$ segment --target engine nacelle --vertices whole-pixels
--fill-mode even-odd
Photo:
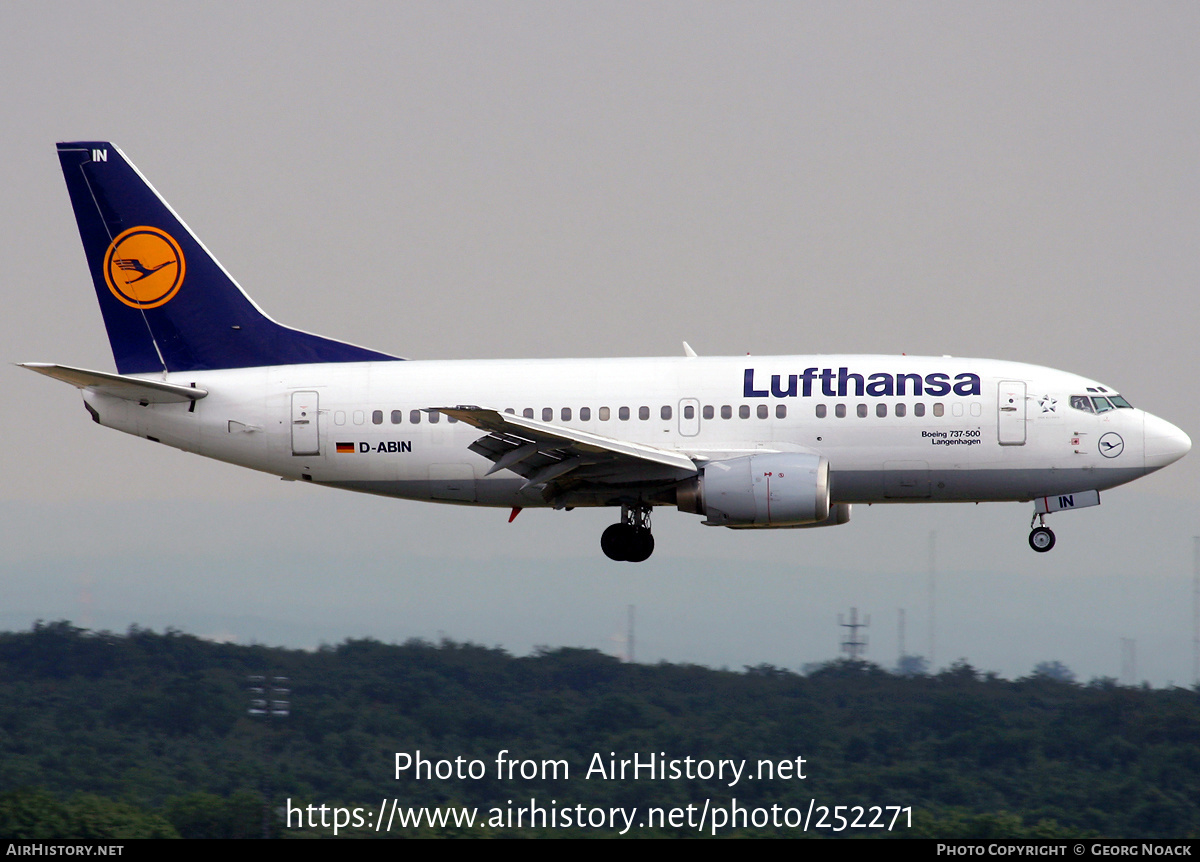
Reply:
[[[738,525],[726,525],[732,529],[744,530],[757,529],[805,529],[839,525],[850,522],[852,503],[833,503],[830,508],[830,514],[825,520],[811,523],[784,525],[752,525],[748,524]]]
[[[680,485],[677,490],[677,506],[680,510],[705,515],[704,524],[735,527],[788,527],[828,523],[843,523],[848,520],[849,508],[836,519],[831,519],[830,502],[829,467],[827,459],[816,454],[800,453],[771,453],[707,463],[698,477]]]

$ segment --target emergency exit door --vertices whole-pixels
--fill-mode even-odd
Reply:
[[[292,394],[291,410],[292,450],[293,455],[319,455],[319,426],[318,393],[314,391],[297,391]]]

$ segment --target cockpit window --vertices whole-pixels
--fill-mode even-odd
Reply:
[[[1120,395],[1111,394],[1106,397],[1100,396],[1076,395],[1070,396],[1070,404],[1072,408],[1090,413],[1103,413],[1117,408],[1132,409],[1132,405]]]

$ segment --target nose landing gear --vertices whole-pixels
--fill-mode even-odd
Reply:
[[[1040,553],[1049,552],[1055,545],[1055,535],[1044,523],[1044,514],[1035,514],[1031,522],[1031,530],[1028,540],[1031,548],[1035,551]],[[1035,522],[1038,526],[1034,527]]]
[[[607,528],[601,536],[601,547],[606,556],[615,561],[642,562],[649,558],[655,548],[650,526],[650,507],[637,504],[622,504],[621,521]]]

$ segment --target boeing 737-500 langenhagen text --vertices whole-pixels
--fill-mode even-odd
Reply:
[[[1188,453],[1191,439],[1175,425],[1134,407],[1113,388],[1072,373],[1015,362],[951,357],[844,355],[699,357],[689,348],[678,358],[457,361],[410,361],[279,325],[260,310],[117,147],[107,142],[59,143],[58,153],[119,373],[27,362],[24,367],[75,385],[95,422],[177,448],[295,480],[405,499],[510,508],[595,506],[620,507],[620,520],[604,531],[600,544],[610,559],[640,562],[652,554],[651,507],[670,506],[705,517],[703,524],[742,529],[833,526],[849,521],[852,503],[1034,501],[1029,545],[1044,553],[1055,543],[1043,520],[1049,512],[1099,505],[1101,492],[1165,467]]]

